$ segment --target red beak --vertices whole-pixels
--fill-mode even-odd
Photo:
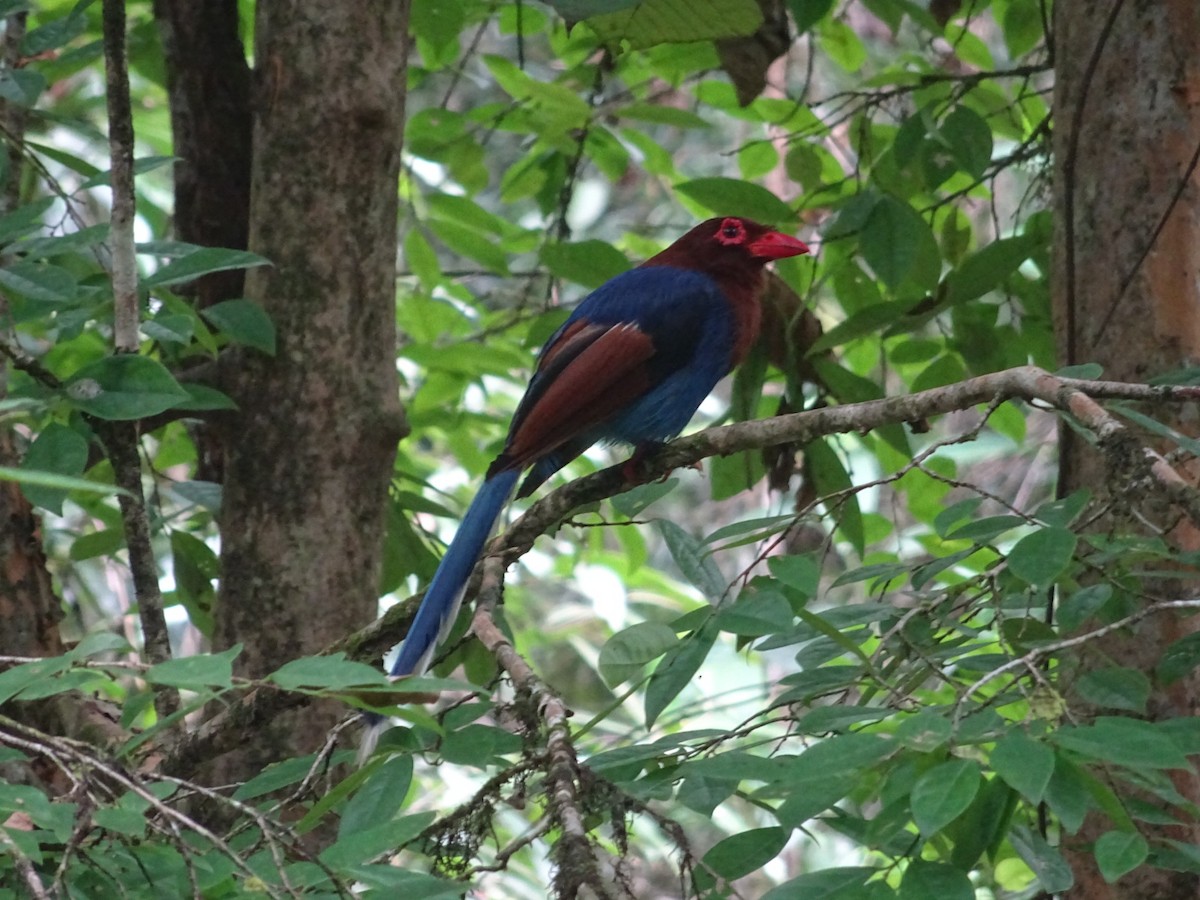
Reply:
[[[772,260],[810,253],[810,249],[805,243],[794,237],[775,231],[770,231],[748,245],[750,252],[757,258]]]

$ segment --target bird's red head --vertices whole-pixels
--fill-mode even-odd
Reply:
[[[726,217],[707,221],[698,227],[709,226],[713,231],[712,239],[721,246],[735,248],[745,248],[754,259],[772,260],[809,253],[809,248],[805,243],[795,238],[758,223],[737,217]]]
[[[645,265],[674,265],[708,271],[746,269],[757,269],[768,261],[809,253],[809,248],[804,242],[749,219],[732,216],[712,218],[698,225],[681,237],[672,245],[648,261]]]

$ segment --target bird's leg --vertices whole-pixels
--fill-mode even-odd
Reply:
[[[622,467],[622,475],[629,484],[639,484],[646,480],[642,470],[644,462],[655,454],[665,445],[661,442],[647,441],[636,445],[633,453]],[[664,480],[668,476],[664,474],[660,480]]]

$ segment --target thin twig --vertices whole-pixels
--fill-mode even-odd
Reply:
[[[30,859],[20,848],[3,827],[0,827],[0,844],[13,858],[15,867],[31,896],[37,900],[50,900],[50,895]]]
[[[961,718],[964,707],[971,697],[992,681],[1013,670],[1025,668],[1036,674],[1038,663],[1042,660],[1099,639],[1107,635],[1127,628],[1154,614],[1175,610],[1200,610],[1200,599],[1185,599],[1183,600],[1160,601],[1145,607],[1121,619],[1080,635],[1058,641],[1046,643],[1032,649],[1022,656],[1008,661],[983,675],[965,691],[956,704],[953,721],[956,728]]]
[[[110,238],[114,300],[114,345],[117,353],[137,353],[139,318],[133,228],[135,205],[133,173],[133,132],[125,41],[125,12],[123,0],[103,0],[103,19],[111,164],[112,204]],[[144,498],[137,426],[135,422],[96,423],[113,467],[116,483],[127,492],[119,497],[146,657],[154,663],[170,659],[170,648],[156,563],[151,545],[149,520]],[[155,692],[155,706],[159,716],[168,716],[179,708],[178,691],[162,687]]]
[[[106,94],[108,111],[112,201],[109,239],[112,256],[112,282],[114,294],[114,342],[117,352],[137,353],[139,324],[136,261],[133,229],[135,213],[134,177],[133,172],[134,141],[125,37],[125,3],[121,0],[103,0],[103,28],[106,74]]]

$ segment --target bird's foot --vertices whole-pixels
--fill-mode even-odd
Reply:
[[[640,484],[648,481],[648,473],[645,464],[647,460],[655,455],[663,447],[662,443],[655,442],[636,445],[633,453],[622,467],[622,475],[628,484]],[[665,473],[655,481],[664,481],[670,473]]]

